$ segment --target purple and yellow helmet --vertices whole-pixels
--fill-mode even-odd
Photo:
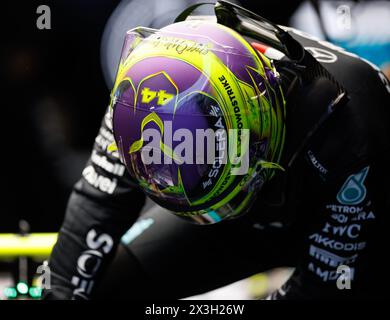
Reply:
[[[121,158],[133,178],[150,198],[160,205],[172,211],[179,216],[190,218],[199,223],[213,223],[239,215],[247,210],[264,182],[271,178],[276,169],[282,169],[279,164],[285,136],[285,103],[278,75],[271,61],[257,51],[241,36],[235,31],[217,23],[198,20],[192,20],[172,24],[159,30],[136,28],[127,33],[111,98],[111,108],[115,141]]]

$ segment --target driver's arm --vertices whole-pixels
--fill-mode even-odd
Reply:
[[[124,166],[120,161],[117,153],[112,147],[113,139],[110,115],[107,111],[96,139],[91,156],[82,174],[81,178],[75,185],[67,206],[65,218],[60,231],[58,240],[54,248],[49,261],[49,265],[51,273],[51,289],[45,291],[45,299],[88,299],[93,289],[114,253],[116,246],[122,235],[133,223],[137,218],[145,200],[144,194],[134,184]]]

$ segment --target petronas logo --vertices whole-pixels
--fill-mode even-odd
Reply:
[[[368,173],[369,167],[365,167],[362,171],[356,174],[349,176],[340,190],[337,196],[337,200],[344,205],[356,205],[360,203],[365,199],[366,195],[366,188],[364,182]]]

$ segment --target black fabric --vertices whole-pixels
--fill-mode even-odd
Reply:
[[[152,225],[141,234],[128,244],[121,243],[114,259],[97,289],[94,298],[103,299],[136,299],[165,298],[174,299],[186,297],[206,292],[254,274],[262,270],[267,270],[281,265],[290,266],[295,265],[296,256],[292,247],[293,238],[286,232],[277,228],[262,230],[253,227],[254,222],[249,216],[236,220],[208,226],[200,226],[189,223],[171,214],[157,210],[152,210],[141,217],[137,223],[141,224],[145,221],[153,221]]]

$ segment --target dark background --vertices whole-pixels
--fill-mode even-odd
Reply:
[[[53,1],[13,1],[5,4],[6,10],[2,12],[1,58],[2,90],[2,174],[3,187],[1,192],[2,198],[0,232],[18,232],[18,220],[25,219],[30,223],[31,231],[57,231],[62,221],[68,197],[72,186],[77,180],[88,157],[104,111],[109,101],[109,90],[103,76],[100,57],[101,38],[108,19],[120,1],[88,0],[66,0]],[[257,1],[240,1],[245,5],[278,23],[287,24],[288,18],[300,1],[274,1],[263,1],[260,9]],[[39,16],[36,12],[38,5],[47,4],[51,10],[51,30],[39,30],[35,24]],[[153,6],[153,1],[134,0],[145,6]]]
[[[5,24],[2,28],[2,68],[4,72],[3,85],[3,110],[7,116],[2,119],[2,135],[3,147],[2,154],[3,184],[0,232],[17,232],[19,219],[24,218],[30,223],[32,231],[53,231],[59,228],[72,184],[78,179],[91,147],[109,98],[109,91],[104,82],[100,65],[100,41],[105,22],[119,1],[86,0],[48,1],[13,1],[2,14]],[[37,7],[43,3],[51,8],[51,30],[40,30],[36,27]]]

